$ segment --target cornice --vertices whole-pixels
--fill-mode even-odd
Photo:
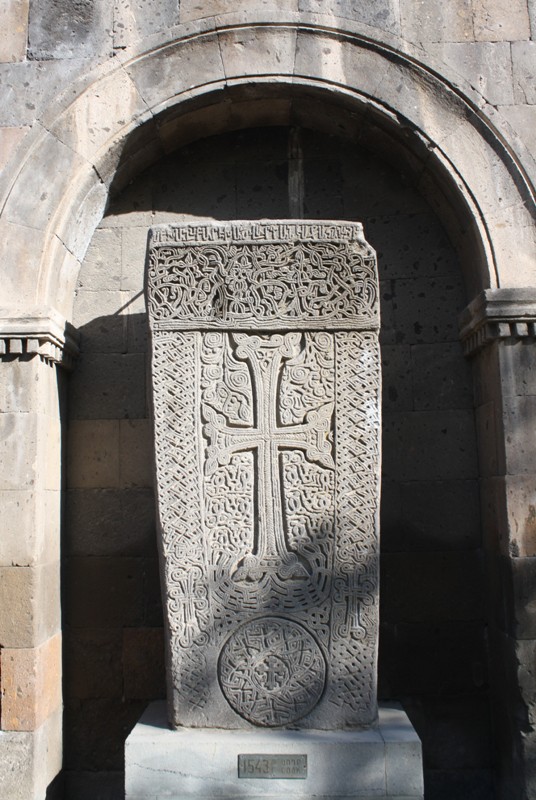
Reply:
[[[79,335],[75,327],[69,323],[53,308],[14,311],[0,308],[0,359],[38,356],[50,364],[56,364],[66,369],[72,369],[79,350],[78,345]]]
[[[494,341],[501,340],[536,340],[536,288],[509,288],[487,289],[480,293],[467,307],[460,316],[460,335],[466,356],[471,356]]]

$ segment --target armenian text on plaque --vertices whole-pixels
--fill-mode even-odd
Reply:
[[[376,675],[378,587],[378,527],[380,444],[380,384],[378,286],[375,256],[358,223],[290,221],[156,226],[149,237],[147,295],[151,334],[157,494],[167,633],[170,722],[175,726],[242,728],[249,726],[336,729],[368,725],[376,718]],[[268,771],[284,769],[277,757]]]

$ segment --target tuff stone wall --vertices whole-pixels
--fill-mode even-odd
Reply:
[[[41,798],[60,768],[59,555],[63,370],[77,347],[66,342],[52,309],[44,327],[35,328],[36,303],[48,278],[34,278],[46,241],[51,274],[60,273],[50,295],[57,304],[70,289],[93,226],[100,221],[103,198],[116,162],[116,150],[107,150],[107,138],[158,104],[152,100],[153,84],[141,67],[135,88],[126,69],[120,68],[121,88],[84,95],[83,112],[54,128],[57,113],[87,87],[87,76],[104,80],[134,47],[153,51],[181,27],[181,35],[243,20],[261,6],[245,10],[234,0],[122,1],[7,0],[0,10],[0,194],[7,204],[0,221],[1,288],[7,298],[0,335],[0,421],[3,431],[2,518],[5,525],[1,543],[2,605],[7,611],[0,638],[3,689],[0,783],[10,798]],[[386,384],[387,423],[384,437],[401,444],[384,477],[384,564],[388,576],[399,576],[400,587],[391,597],[384,579],[384,652],[399,659],[396,670],[381,675],[386,695],[404,696],[396,682],[404,676],[422,692],[411,716],[427,740],[427,765],[435,769],[436,796],[453,791],[440,772],[447,762],[463,768],[461,795],[471,774],[480,781],[490,760],[487,743],[478,758],[447,750],[452,728],[441,723],[459,707],[458,735],[472,753],[489,735],[479,727],[493,707],[503,798],[519,800],[536,795],[534,774],[533,583],[533,463],[529,441],[534,425],[531,336],[525,322],[474,356],[486,561],[490,566],[490,584],[453,608],[475,583],[474,570],[453,555],[464,540],[474,556],[478,547],[474,474],[460,454],[464,501],[443,483],[460,477],[444,473],[423,492],[399,474],[434,474],[425,468],[431,448],[413,452],[415,413],[442,452],[447,419],[462,433],[458,416],[436,408],[450,397],[470,419],[467,377],[437,382],[437,341],[432,338],[445,325],[447,301],[457,309],[479,289],[475,287],[459,302],[446,279],[437,301],[438,323],[432,319],[421,292],[404,273],[387,278],[398,283],[399,298],[384,298],[384,315],[395,338],[384,342],[385,374],[397,376]],[[162,189],[157,209],[146,191],[122,199],[95,234],[84,268],[88,296],[77,303],[77,316],[86,333],[85,372],[71,387],[72,407],[86,408],[70,433],[74,499],[68,498],[68,516],[79,539],[71,552],[66,528],[64,620],[76,609],[74,638],[65,644],[68,792],[94,797],[109,770],[109,794],[119,790],[120,740],[146,700],[162,692],[162,671],[147,669],[160,655],[157,577],[151,529],[153,511],[147,456],[150,438],[140,376],[145,334],[138,294],[144,225],[171,219],[176,208],[187,205],[189,214],[244,216],[263,206],[267,215],[281,213],[283,157],[276,177],[252,182],[239,169],[233,199],[218,189],[227,184],[224,155],[209,179],[204,164],[184,165],[175,188]],[[296,22],[309,12],[308,23],[352,29],[428,65],[457,92],[470,94],[485,121],[497,125],[507,150],[531,173],[536,143],[534,62],[536,23],[535,0],[377,0],[367,3],[284,0],[262,5],[265,17]],[[396,71],[378,74],[377,86],[398,99],[399,141],[385,141],[405,161],[398,143],[412,140],[414,124],[436,126],[436,136],[411,158],[424,191],[429,183],[426,160],[450,136],[455,151],[480,152],[472,166],[493,187],[505,188],[499,161],[460,136],[461,127],[447,132],[429,110],[426,80],[418,93],[399,93],[403,81]],[[356,71],[344,48],[309,49],[304,37],[283,37],[275,55],[300,74],[325,73],[333,82],[367,82],[367,61]],[[222,34],[223,75],[262,74],[273,53],[254,37]],[[331,193],[329,215],[344,215],[352,175],[318,164],[316,190],[309,181],[309,215],[325,207],[323,179],[343,188]],[[464,686],[487,683],[480,670],[482,638],[471,625],[482,613],[490,622],[493,703],[464,704]],[[531,285],[532,272],[520,270],[515,243],[494,210],[485,212],[487,228],[510,256],[511,269],[501,285]],[[173,150],[183,132],[179,118],[156,130],[161,138],[127,163],[128,181],[158,152]],[[465,666],[443,672],[450,699],[437,701],[434,726],[429,725],[434,694],[422,672],[430,659],[438,680],[453,651]],[[172,97],[179,73],[182,83],[195,77],[186,67],[195,61],[195,47],[186,51],[181,68],[157,83]],[[88,201],[74,179],[83,169],[96,176],[91,148],[104,152],[98,178]],[[427,254],[431,249],[418,216],[406,222],[405,242]],[[408,606],[405,559],[417,565],[416,575],[423,579],[421,603]],[[241,120],[212,108],[203,116],[202,135]],[[96,657],[102,655],[98,681],[71,666]],[[442,359],[460,365],[455,327]],[[269,120],[286,100],[260,102],[258,115]],[[45,226],[68,218],[67,235],[44,237]],[[381,201],[405,203],[405,194],[387,182]],[[357,206],[356,216],[381,234],[382,222]],[[455,580],[430,617],[445,572]],[[418,665],[401,661],[409,646],[425,650]],[[473,680],[464,652],[477,641]],[[360,135],[359,123],[343,110],[332,124],[351,123]],[[86,591],[77,606],[68,594],[85,581]],[[421,561],[409,552],[418,540],[427,543]],[[25,175],[23,189],[11,193],[11,176]],[[302,188],[293,171],[293,214]],[[124,545],[123,518],[130,509],[129,545]],[[506,193],[492,191],[500,218]],[[115,366],[121,370],[121,388],[107,378]],[[406,258],[401,230],[393,255]],[[206,65],[208,79],[218,74],[219,61]],[[76,200],[62,178],[69,169]],[[75,781],[75,770],[100,770]],[[106,512],[96,513],[92,498],[98,496]],[[400,296],[417,310],[403,314]],[[142,596],[132,590],[135,580],[147,587]],[[305,49],[292,61],[292,41]],[[464,231],[456,215],[450,235]],[[414,366],[410,382],[406,366],[408,352]],[[433,533],[426,526],[431,515],[437,520]],[[519,244],[531,232],[519,227]],[[431,231],[431,245],[445,240]],[[368,234],[378,249],[381,235]],[[383,264],[394,263],[385,248]],[[314,120],[314,103],[304,101]],[[325,125],[323,108],[315,122]]]
[[[384,415],[380,696],[402,700],[423,740],[429,797],[440,797],[445,785],[490,798],[491,750],[477,462],[470,369],[458,339],[457,316],[466,301],[458,260],[434,213],[404,177],[366,153],[335,139],[304,131],[298,134],[304,215],[315,218],[361,218],[368,238],[378,251],[382,309],[383,411]],[[68,499],[64,541],[66,642],[66,775],[75,799],[90,770],[120,770],[123,737],[146,701],[163,695],[163,662],[151,477],[152,443],[146,393],[146,323],[141,295],[148,225],[202,217],[222,219],[289,216],[289,130],[274,128],[224,135],[186,148],[141,176],[112,206],[95,233],[79,277],[74,318],[81,331],[81,358],[70,382]]]

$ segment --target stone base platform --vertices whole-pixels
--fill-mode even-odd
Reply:
[[[384,797],[393,800],[423,800],[421,743],[403,710],[395,705],[380,706],[379,723],[375,728],[357,731],[325,731],[253,730],[235,731],[212,729],[171,729],[167,726],[165,703],[152,703],[125,742],[126,800],[275,800],[299,799],[332,800],[377,800]]]

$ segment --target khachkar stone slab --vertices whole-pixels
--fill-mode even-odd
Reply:
[[[380,454],[380,383],[378,286],[375,256],[358,223],[289,221],[157,226],[149,237],[147,297],[151,333],[157,491],[168,638],[170,721],[173,726],[236,728],[246,727],[339,729],[368,725],[376,719],[376,662],[378,627],[378,521]]]

